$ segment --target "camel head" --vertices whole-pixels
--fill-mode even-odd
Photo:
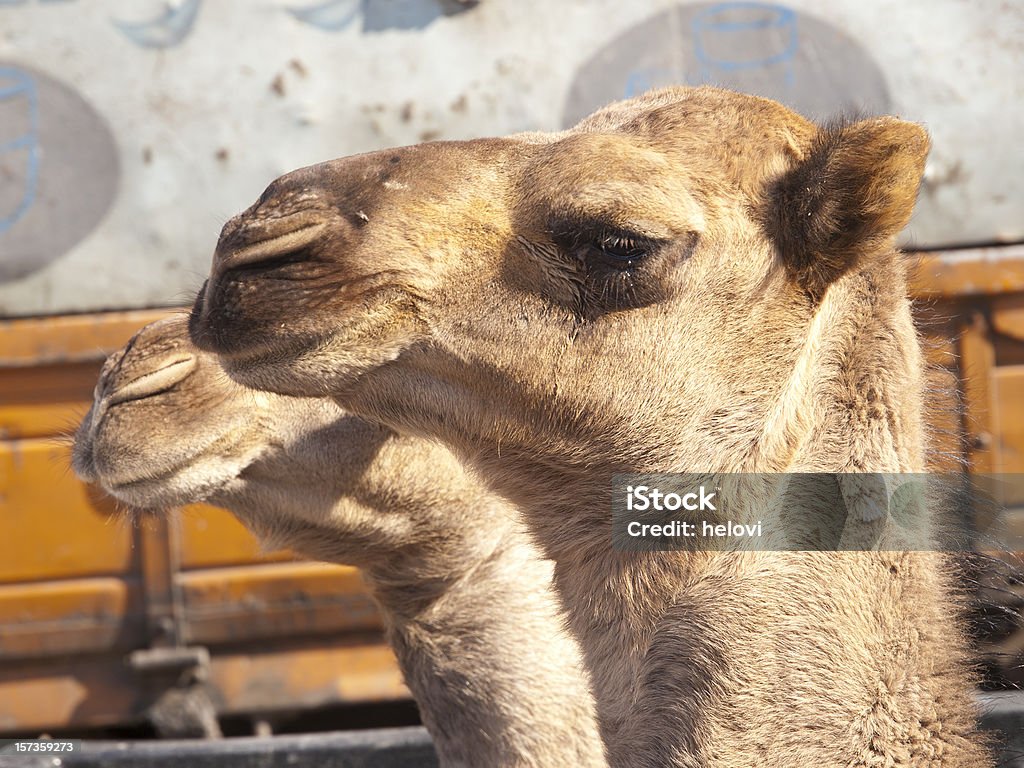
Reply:
[[[209,280],[194,305],[190,328],[197,346],[217,354],[231,377],[250,386],[292,395],[333,397],[359,414],[442,440],[501,474],[508,469],[513,496],[525,470],[536,484],[564,485],[567,470],[607,471],[779,468],[792,465],[801,439],[778,439],[777,456],[764,458],[766,433],[789,435],[803,422],[790,406],[795,389],[814,390],[826,363],[841,367],[860,334],[850,325],[866,314],[897,329],[895,376],[914,363],[900,344],[915,344],[893,239],[911,214],[929,140],[919,126],[888,117],[820,128],[772,101],[710,88],[673,88],[609,106],[565,132],[459,142],[438,142],[340,159],[295,171],[275,180],[253,206],[227,223],[217,245]],[[845,341],[825,342],[841,330]],[[880,364],[863,357],[861,368]]]

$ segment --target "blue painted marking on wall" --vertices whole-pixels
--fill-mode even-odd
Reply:
[[[148,21],[131,23],[114,20],[114,24],[133,42],[140,47],[162,49],[172,47],[182,42],[192,30],[199,12],[201,0],[187,0],[177,7],[169,6],[158,16]]]
[[[623,98],[630,98],[641,94],[657,86],[667,85],[673,83],[673,74],[668,68],[651,68],[629,72],[623,94]]]
[[[10,67],[0,67],[0,101],[24,99],[27,105],[29,121],[29,131],[0,147],[0,154],[12,153],[27,150],[22,194],[20,202],[13,211],[5,215],[0,211],[0,236],[7,231],[30,210],[35,203],[38,181],[40,155],[37,138],[38,134],[38,95],[33,79],[24,71]]]
[[[327,0],[318,4],[306,7],[294,7],[286,9],[290,14],[300,21],[327,31],[339,31],[347,27],[360,16],[363,11],[363,0]]]
[[[305,6],[292,6],[284,9],[301,22],[329,32],[336,32],[349,28],[356,20],[361,20],[361,32],[370,33],[394,29],[403,30],[419,30],[425,28],[438,19],[466,12],[477,4],[473,2],[453,3],[449,0],[321,0]]]
[[[283,10],[302,23],[330,32],[339,32],[362,18],[362,32],[373,32],[394,29],[423,29],[439,18],[465,12],[475,6],[475,2],[461,2],[454,4],[445,0],[322,0],[311,5],[283,7]],[[157,17],[141,22],[128,22],[113,18],[113,25],[140,48],[161,49],[173,47],[184,41],[194,28],[202,0],[184,0],[176,4],[167,3],[165,8]],[[33,0],[0,0],[0,8],[26,5]],[[34,0],[42,4],[70,3],[78,0]]]
[[[796,12],[784,6],[754,2],[723,2],[703,11],[693,19],[691,27],[695,55],[700,67],[699,83],[711,83],[717,81],[716,74],[755,69],[766,69],[775,65],[784,65],[782,74],[786,85],[791,86],[794,76],[790,64],[799,49],[799,32]],[[770,43],[775,35],[782,41],[779,51],[767,55],[742,56],[751,33]],[[717,52],[708,51],[711,46],[718,48]]]

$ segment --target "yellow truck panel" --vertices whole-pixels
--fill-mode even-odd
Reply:
[[[297,560],[290,551],[265,552],[229,512],[199,504],[158,517],[127,518],[110,499],[78,482],[69,468],[67,437],[87,409],[102,360],[141,326],[168,313],[162,310],[0,321],[0,675],[0,733],[88,729],[145,722],[185,680],[207,697],[218,716],[299,710],[331,704],[394,701],[408,697],[393,657],[382,639],[380,617],[356,570]],[[951,470],[964,458],[974,472],[1024,471],[1024,247],[923,254],[913,282],[928,358],[950,389],[930,410]],[[1021,653],[998,662],[1011,680]],[[991,640],[1003,650],[1024,645],[1006,636]],[[953,391],[963,390],[966,413],[960,417]]]

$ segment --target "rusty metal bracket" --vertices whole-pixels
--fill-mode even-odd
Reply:
[[[180,646],[184,644],[184,610],[182,592],[176,581],[176,574],[180,567],[180,538],[175,517],[170,515],[143,519],[138,530],[138,543],[141,555],[141,568],[146,607],[147,627],[151,646],[156,647]]]
[[[217,708],[208,683],[210,659],[209,651],[203,646],[188,647],[165,647],[145,649],[133,652],[128,659],[129,666],[135,671],[146,675],[159,691],[146,712],[147,718],[162,738],[219,738],[223,735],[217,718]]]
[[[161,736],[167,738],[219,738],[223,735],[217,718],[217,708],[208,683],[210,662],[210,652],[203,646],[187,646],[183,592],[177,578],[180,567],[180,537],[176,518],[173,514],[147,520],[139,532],[139,540],[150,647],[133,652],[128,658],[128,664],[135,671],[145,675],[154,693],[154,700],[147,710],[147,717]]]
[[[130,667],[135,671],[142,673],[167,674],[188,674],[194,682],[207,679],[210,661],[210,655],[208,649],[202,646],[182,647],[161,647],[138,650],[130,654],[128,661]]]

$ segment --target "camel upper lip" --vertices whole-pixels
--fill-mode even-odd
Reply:
[[[298,226],[279,234],[274,234],[263,239],[236,247],[229,247],[227,253],[221,256],[219,266],[221,272],[265,261],[305,247],[316,241],[329,225],[323,219],[305,214],[287,218],[290,220],[299,217],[302,221]]]

